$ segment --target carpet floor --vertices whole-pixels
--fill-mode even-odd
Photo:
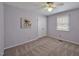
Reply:
[[[46,37],[42,37],[42,38],[37,39],[39,40],[34,41],[21,45],[11,48],[5,50],[4,55],[5,56],[79,56],[79,45],[78,45],[71,43],[63,41],[53,38]]]

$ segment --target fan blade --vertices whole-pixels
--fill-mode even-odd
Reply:
[[[47,3],[41,5],[42,10],[43,9],[45,9],[49,6],[46,4]]]
[[[56,4],[57,8],[59,6],[63,6],[65,4],[63,3],[59,3],[61,2],[57,3]]]

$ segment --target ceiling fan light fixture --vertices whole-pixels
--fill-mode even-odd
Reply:
[[[49,12],[53,11],[54,9],[58,7],[63,5],[63,3],[59,3],[53,2],[46,2],[46,3],[42,5],[42,7],[43,9],[48,11]]]
[[[48,8],[48,10],[50,13],[53,9],[54,8]]]
[[[47,7],[48,12],[50,12],[57,7],[56,6],[53,2],[47,2],[47,5],[48,9]]]

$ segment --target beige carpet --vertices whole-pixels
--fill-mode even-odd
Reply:
[[[3,55],[8,56],[79,56],[79,45],[73,44],[68,42],[60,41],[54,38],[44,37],[42,38],[41,38],[35,41],[28,43],[15,47],[8,49],[5,50],[5,54]]]

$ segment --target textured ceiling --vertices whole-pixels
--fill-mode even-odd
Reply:
[[[49,12],[46,10],[41,9],[41,5],[45,2],[6,2],[5,4],[11,5],[19,8],[26,9],[26,10],[34,12],[39,14],[48,16],[49,15],[57,13],[64,11],[70,10],[74,9],[79,8],[79,2],[62,2],[65,4],[62,6],[60,6],[55,9],[51,12]],[[56,2],[59,3],[61,2]]]

